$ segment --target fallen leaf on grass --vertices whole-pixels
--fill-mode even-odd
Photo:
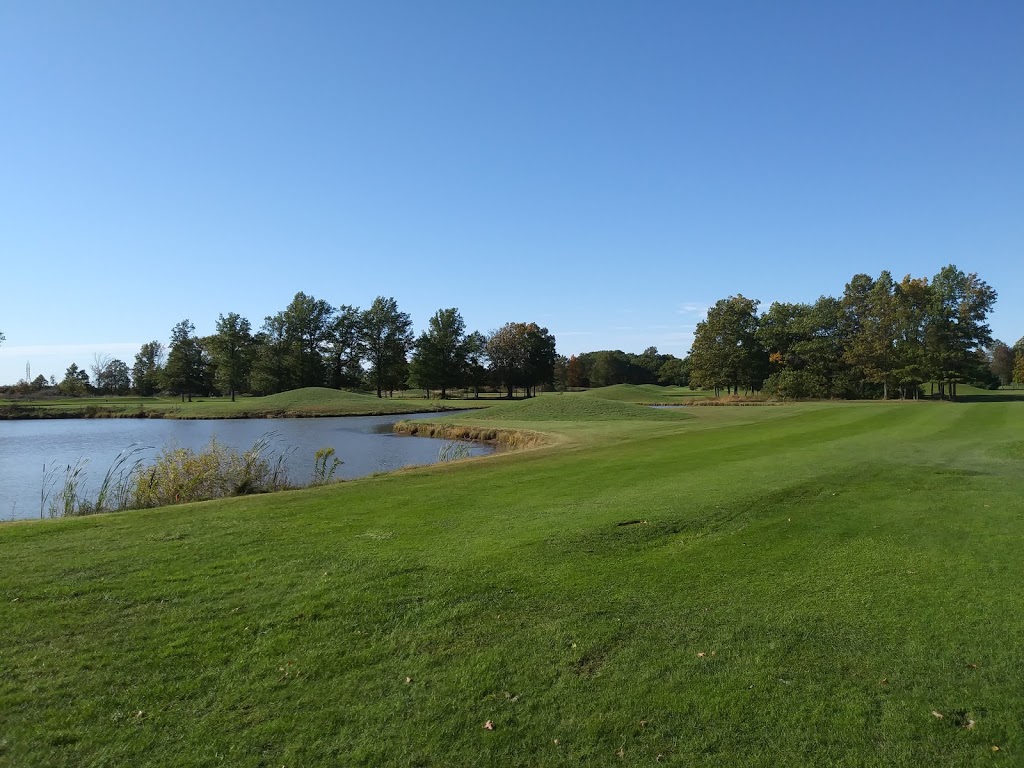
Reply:
[[[969,663],[965,666],[969,669],[978,669],[980,665],[977,663]]]
[[[624,759],[625,754],[624,747],[620,747],[620,748],[616,753],[616,754],[620,759]]]
[[[560,743],[560,739],[554,738],[553,741],[554,745],[559,745]]]
[[[963,726],[964,729],[973,729],[976,723],[977,722],[972,719],[970,719],[966,721],[966,722]]]
[[[698,652],[697,655],[700,658],[704,658],[706,655],[706,653],[704,652]]]
[[[496,728],[495,727],[492,720],[487,720],[483,726],[484,729],[492,731]]]
[[[991,748],[992,753],[993,752],[997,752],[1000,751],[1000,747],[995,745],[994,744]]]
[[[407,684],[411,684],[413,682],[411,677],[408,677],[408,675],[405,679],[405,683]]]
[[[880,685],[888,685],[889,683],[888,678],[884,678],[880,680]]]
[[[944,715],[940,712],[933,710],[931,713],[933,717],[937,718],[938,719],[944,719]]]

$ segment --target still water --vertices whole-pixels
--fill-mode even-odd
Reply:
[[[144,455],[153,459],[164,446],[201,449],[215,436],[219,443],[243,450],[250,448],[259,437],[270,433],[275,456],[287,451],[288,475],[292,483],[305,484],[311,478],[315,451],[329,446],[344,463],[334,476],[350,479],[409,466],[435,463],[446,440],[395,435],[390,432],[391,424],[402,419],[434,417],[438,414],[406,414],[399,416],[342,417],[336,418],[197,420],[142,419],[17,420],[0,422],[0,519],[39,517],[44,467],[65,466],[86,459],[86,497],[95,491],[118,454],[133,446],[152,446]],[[482,444],[468,444],[472,456],[486,455],[494,449]]]

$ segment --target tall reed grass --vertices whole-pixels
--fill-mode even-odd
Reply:
[[[164,447],[152,462],[146,461],[146,453],[154,449],[150,446],[134,445],[119,454],[107,470],[97,491],[92,495],[85,491],[88,459],[82,459],[73,464],[44,466],[40,500],[40,518],[48,512],[51,517],[79,516],[123,510],[148,508],[283,490],[294,487],[288,477],[288,461],[296,449],[290,447],[279,450],[275,445],[277,433],[272,432],[261,436],[248,450],[240,450],[221,444],[215,437],[201,450],[171,446]],[[322,485],[333,481],[336,470],[343,462],[335,456],[334,448],[324,448],[316,452],[311,485]]]

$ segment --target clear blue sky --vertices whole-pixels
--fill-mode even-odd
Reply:
[[[394,296],[419,329],[438,307],[458,306],[471,328],[487,331],[511,320],[536,321],[554,331],[563,354],[607,347],[685,354],[704,307],[736,292],[763,300],[811,301],[822,293],[838,295],[854,272],[932,275],[948,262],[979,274],[1001,294],[991,326],[1008,343],[1024,334],[1024,2],[504,2],[145,2],[10,0],[0,3],[0,331],[0,382],[13,383],[31,360],[34,373],[61,375],[72,359],[87,367],[95,352],[109,352],[130,363],[141,342],[166,339],[177,320],[190,317],[200,333],[210,333],[218,314],[236,310],[259,325],[301,290],[336,304],[368,305],[376,295]]]

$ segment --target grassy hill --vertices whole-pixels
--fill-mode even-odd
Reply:
[[[684,404],[689,400],[696,397],[707,397],[708,393],[704,391],[695,391],[684,387],[662,386],[651,384],[640,385],[621,384],[591,389],[581,394],[586,397],[634,403],[666,405]]]
[[[457,418],[494,426],[523,422],[564,436],[548,447],[302,491],[92,518],[0,525],[0,661],[0,765],[210,765],[523,766],[602,765],[889,766],[1019,764],[1024,750],[1020,648],[1024,638],[1024,518],[1024,406],[1023,402],[795,404],[766,408],[711,408],[668,414],[605,400],[593,413],[578,409],[601,398],[551,395]]]
[[[396,414],[482,407],[489,401],[428,400],[423,398],[378,398],[374,395],[317,387],[308,387],[263,397],[241,397],[233,402],[227,397],[195,397],[191,403],[172,397],[90,397],[10,401],[0,401],[0,417],[21,418],[138,417],[177,418],[192,419],[225,418],[331,416]]]

